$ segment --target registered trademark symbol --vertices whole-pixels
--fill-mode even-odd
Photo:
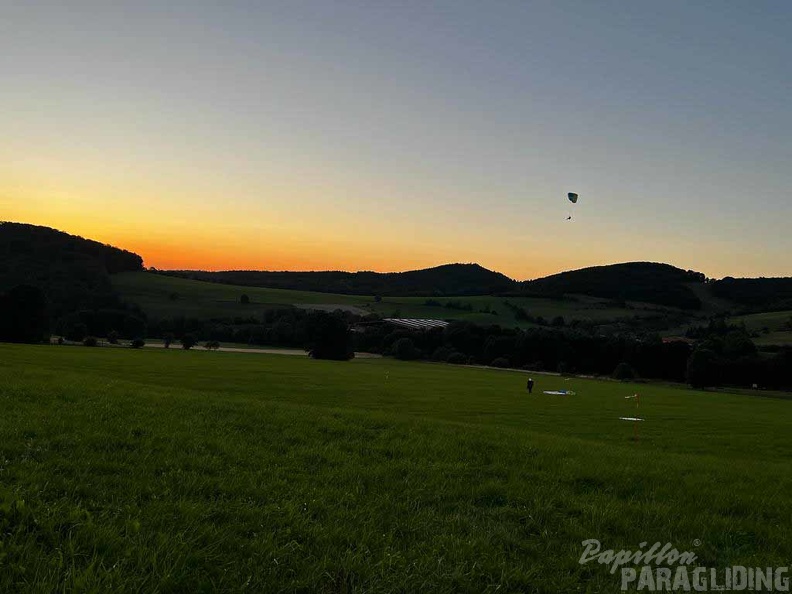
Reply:
[[[700,546],[702,544],[700,540],[699,539],[695,539],[693,542],[693,545],[696,547]]]

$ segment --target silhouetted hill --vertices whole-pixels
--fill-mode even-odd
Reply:
[[[624,301],[638,301],[688,309],[700,309],[701,301],[687,284],[694,282],[704,282],[704,274],[691,271],[686,271],[667,264],[644,262],[635,262],[585,268],[562,273],[522,283],[522,289],[524,293],[543,296],[559,296],[565,294],[581,294]]]
[[[34,286],[43,290],[49,304],[50,314],[54,317],[83,308],[92,308],[105,306],[114,302],[115,296],[110,283],[109,274],[122,271],[141,270],[143,262],[141,257],[133,253],[46,227],[3,221],[0,225],[0,292],[6,291],[15,286],[24,284]]]
[[[517,287],[516,282],[502,274],[488,270],[476,264],[450,264],[427,269],[399,273],[351,272],[330,271],[326,272],[292,272],[236,271],[211,272],[199,271],[167,271],[162,273],[174,276],[227,284],[345,294],[395,296],[454,296],[495,294],[513,290]]]
[[[752,311],[767,311],[774,310],[778,311],[792,309],[792,278],[788,277],[776,278],[738,278],[726,277],[718,281],[713,282],[710,286],[713,295],[717,297],[735,302]]]

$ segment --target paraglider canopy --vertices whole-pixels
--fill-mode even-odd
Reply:
[[[576,204],[576,203],[578,199],[578,194],[576,193],[569,192],[567,195],[568,199],[571,203]],[[572,218],[572,208],[571,205],[569,211],[568,215],[567,220],[571,220]]]

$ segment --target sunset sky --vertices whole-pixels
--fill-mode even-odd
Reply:
[[[161,268],[397,271],[454,262],[475,262],[521,280],[586,266],[628,261],[659,261],[704,272],[708,276],[792,276],[792,1],[623,1],[390,0],[44,1],[0,2],[0,219],[46,225],[138,252],[149,266]],[[568,191],[581,195],[569,222]]]

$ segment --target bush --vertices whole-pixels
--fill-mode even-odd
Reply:
[[[447,360],[448,364],[463,365],[467,363],[467,357],[462,353],[458,352],[454,352],[448,356]]]
[[[182,347],[184,350],[188,350],[192,348],[196,344],[196,340],[193,336],[189,334],[185,334],[181,340]]]
[[[208,350],[215,350],[219,349],[220,345],[218,341],[210,341],[205,343],[204,348]]]
[[[624,362],[620,362],[614,370],[612,374],[612,378],[619,380],[631,380],[635,379],[637,375],[634,369],[628,363]]]
[[[250,303],[250,300],[248,295],[246,294],[242,294],[240,298],[240,303],[245,305]]]
[[[439,346],[432,354],[431,359],[435,361],[447,361],[450,356],[457,352],[453,348],[446,346]]]
[[[136,338],[132,340],[130,344],[132,348],[142,348],[145,344],[144,340],[140,338]]]
[[[490,365],[493,367],[502,368],[507,368],[510,366],[510,362],[508,358],[502,357],[498,357],[492,361]]]
[[[90,336],[86,337],[85,337],[83,341],[83,345],[87,347],[95,347],[99,344],[97,338]]]
[[[417,358],[420,354],[413,342],[410,338],[405,337],[399,339],[393,344],[392,351],[393,355],[398,359],[403,360],[412,360]]]

